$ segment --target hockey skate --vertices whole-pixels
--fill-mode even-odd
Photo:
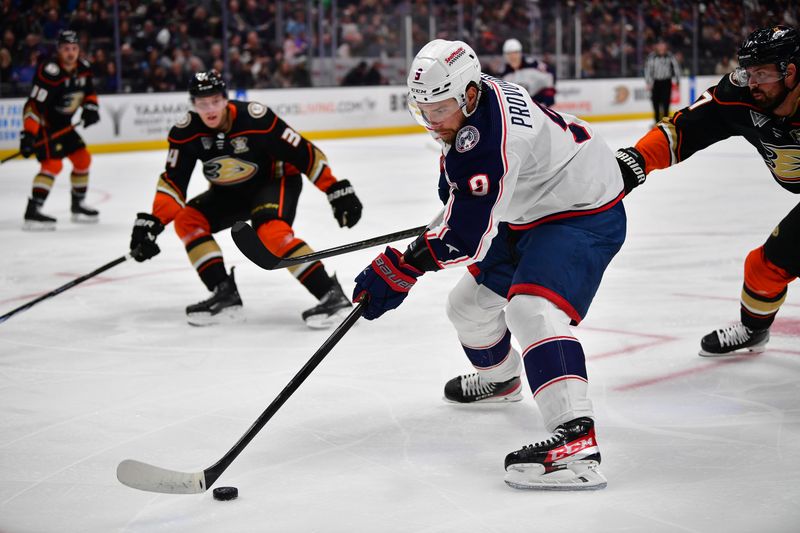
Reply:
[[[345,296],[335,274],[331,278],[333,282],[331,289],[322,297],[317,305],[303,312],[302,317],[308,327],[314,329],[326,329],[340,322],[351,311],[353,306],[349,299]]]
[[[516,402],[522,399],[520,378],[516,377],[504,382],[488,382],[483,380],[478,373],[474,373],[455,377],[447,382],[444,389],[444,400],[453,403],[489,403]]]
[[[598,469],[601,459],[595,436],[593,419],[582,417],[558,426],[550,438],[542,442],[525,446],[521,449],[507,455],[505,459],[505,481],[509,486],[519,489],[557,490],[595,490],[607,487],[607,480]]]
[[[71,206],[71,221],[77,223],[97,223],[99,219],[99,212],[96,210],[85,205],[82,200],[83,199],[73,195]]]
[[[221,282],[214,288],[213,295],[209,298],[186,308],[187,320],[190,325],[197,326],[204,326],[241,321],[243,317],[242,308],[242,302],[235,283],[233,267],[228,278]]]
[[[24,223],[22,229],[28,231],[52,231],[56,229],[56,219],[52,217],[45,215],[40,212],[41,204],[33,199],[31,198],[28,202],[24,218]]]
[[[739,322],[733,325],[713,331],[702,338],[699,356],[719,356],[745,352],[760,353],[764,351],[769,340],[769,329],[752,330]]]

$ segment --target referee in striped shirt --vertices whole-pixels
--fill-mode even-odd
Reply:
[[[675,56],[667,50],[667,44],[661,40],[656,43],[654,52],[650,53],[646,60],[644,70],[647,89],[651,91],[651,99],[653,104],[655,121],[657,123],[664,117],[669,115],[669,108],[672,84],[679,85],[680,68]]]

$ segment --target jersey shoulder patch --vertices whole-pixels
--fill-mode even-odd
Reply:
[[[716,86],[711,89],[715,98],[721,102],[730,103],[738,103],[754,105],[750,92],[748,87],[741,87],[734,84],[730,79],[731,75],[725,75]]]
[[[42,72],[47,76],[51,78],[56,78],[60,75],[61,71],[59,65],[55,62],[48,62],[43,66]]]
[[[192,116],[191,112],[186,112],[184,116],[183,116],[175,123],[174,128],[185,128],[191,124],[192,120]]]
[[[454,147],[458,153],[463,153],[472,150],[480,142],[480,132],[474,125],[464,125],[456,134],[454,143]]]
[[[253,118],[258,119],[264,117],[268,111],[268,107],[258,102],[253,101],[248,104],[247,109],[249,115]]]
[[[89,61],[83,58],[79,58],[78,63],[80,71],[81,70],[86,71],[90,71],[91,69],[91,65]]]

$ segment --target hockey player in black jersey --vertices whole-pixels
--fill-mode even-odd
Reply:
[[[627,193],[642,183],[650,172],[676,164],[714,143],[732,136],[741,136],[754,146],[778,184],[792,193],[800,193],[800,122],[800,115],[797,111],[800,94],[800,36],[794,28],[777,26],[759,29],[750,34],[738,51],[739,67],[703,93],[693,104],[679,111],[670,119],[664,119],[633,146],[619,150],[616,155],[625,179]],[[716,330],[702,337],[700,355],[715,356],[745,351],[762,352],[769,339],[769,329],[786,297],[788,285],[800,274],[800,204],[780,222],[763,245],[750,252],[745,260],[739,322]]]
[[[59,34],[56,58],[39,64],[30,95],[24,106],[24,129],[20,135],[20,152],[25,157],[36,156],[42,166],[33,181],[32,190],[25,212],[23,230],[55,230],[56,219],[40,212],[47,198],[57,175],[61,172],[64,158],[69,158],[73,166],[71,174],[71,213],[73,222],[98,222],[98,212],[84,204],[87,189],[91,157],[81,136],[73,129],[69,129],[73,116],[80,107],[83,126],[87,127],[99,121],[98,103],[93,84],[90,64],[79,57],[80,48],[76,31],[64,30]]]
[[[309,254],[312,250],[306,243],[295,236],[292,227],[304,175],[319,189],[326,194],[340,227],[352,227],[360,220],[362,205],[348,181],[334,178],[323,152],[286,123],[264,104],[227,99],[226,85],[220,74],[213,70],[194,74],[189,91],[195,110],[189,113],[171,129],[165,170],[160,176],[151,213],[139,213],[133,229],[130,246],[133,257],[140,262],[159,254],[156,237],[170,221],[174,221],[176,232],[186,248],[190,260],[206,287],[214,293],[209,299],[187,307],[187,318],[191,325],[205,325],[240,318],[242,303],[232,274],[226,272],[221,251],[212,234],[230,227],[237,221],[249,219],[264,244],[275,256],[286,257]],[[352,307],[335,276],[329,276],[320,261],[288,268],[288,271],[320,301],[302,314],[304,321],[311,328],[327,328]],[[192,172],[198,159],[202,164],[202,172],[211,185],[207,191],[187,201],[186,194]]]

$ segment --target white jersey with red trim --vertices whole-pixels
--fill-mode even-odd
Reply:
[[[592,130],[589,124],[573,116],[559,113],[534,103],[525,89],[515,84],[484,75],[482,93],[476,110],[457,133],[452,145],[444,145],[439,184],[440,196],[445,204],[444,216],[425,234],[426,243],[440,268],[465,265],[481,260],[485,256],[501,222],[507,223],[514,228],[524,228],[563,218],[586,215],[610,208],[623,197],[623,180],[613,152]]]

